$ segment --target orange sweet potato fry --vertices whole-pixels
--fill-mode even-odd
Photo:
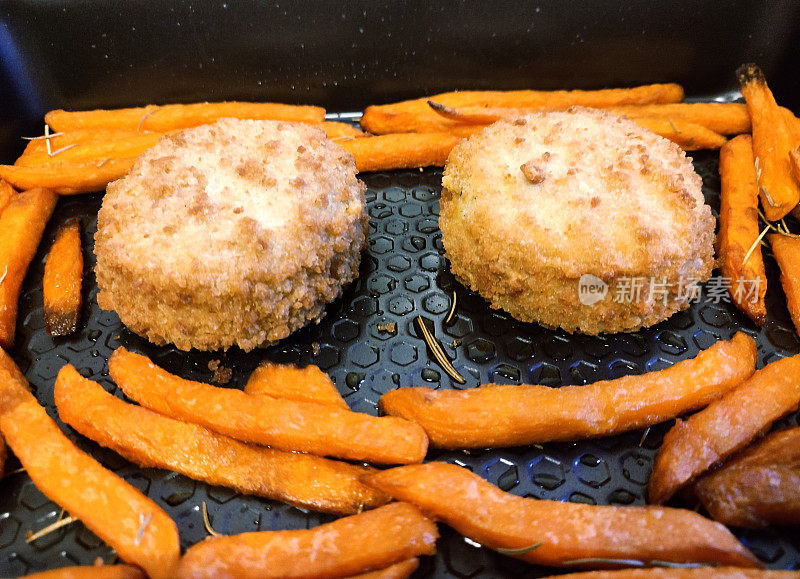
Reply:
[[[800,145],[789,151],[792,173],[799,184],[800,182]]]
[[[683,421],[678,421],[666,435],[655,461],[649,485],[649,502],[659,504],[665,502],[679,489],[712,466],[742,448],[779,418],[797,408],[800,403],[800,355],[776,361],[755,372],[750,378],[701,411]]]
[[[419,560],[415,557],[395,564],[383,569],[351,576],[351,579],[405,579],[411,575],[419,566]]]
[[[232,102],[177,104],[120,109],[83,111],[74,112],[59,110],[50,111],[45,116],[45,122],[56,131],[63,132],[77,129],[110,128],[143,131],[156,131],[163,132],[175,129],[189,128],[214,122],[220,118],[231,117],[246,119],[279,120],[299,122],[320,123],[324,121],[325,111],[322,107],[291,105],[275,103]]]
[[[688,510],[654,507],[629,507],[599,506],[565,502],[524,498],[505,492],[464,468],[441,461],[386,470],[365,476],[363,480],[399,500],[416,504],[423,512],[485,546],[534,564],[556,566],[582,566],[579,560],[593,558],[636,560],[647,566],[656,561],[680,563],[707,563],[757,568],[759,562],[725,527]]]
[[[385,105],[366,107],[360,123],[363,129],[376,134],[411,132],[449,132],[454,129],[458,130],[459,121],[445,119],[429,108],[428,99],[449,107],[471,107],[564,108],[571,106],[584,106],[600,108],[632,104],[671,103],[683,100],[683,88],[674,84],[655,84],[625,89],[607,89],[591,91],[536,91],[530,90],[508,91],[462,91],[439,94],[423,98]]]
[[[24,576],[24,579],[146,579],[145,575],[138,568],[126,565],[94,565],[90,566],[82,566],[66,567]]]
[[[396,389],[381,396],[380,407],[385,413],[418,422],[427,432],[432,446],[452,449],[514,446],[554,440],[567,441],[610,434],[652,425],[705,406],[753,374],[757,355],[755,342],[745,334],[737,333],[731,340],[718,342],[693,359],[680,362],[669,368],[641,375],[633,375],[583,386],[568,386],[555,389],[538,385],[503,386],[493,385],[464,390],[435,390],[420,387]]]
[[[767,237],[781,272],[780,279],[786,298],[789,312],[796,329],[800,334],[800,239],[786,236],[781,234],[771,234]]]
[[[428,133],[422,134],[402,133],[367,137],[341,142],[342,146],[355,157],[357,170],[361,172],[423,167],[432,165],[443,166],[451,150],[459,140],[457,136],[447,133]]]
[[[330,140],[339,140],[363,137],[367,135],[362,131],[348,123],[333,121],[326,121],[321,124],[321,126]]]
[[[435,542],[438,537],[437,526],[412,505],[401,503],[392,503],[379,508],[324,524],[312,529],[253,532],[236,535],[211,537],[189,548],[182,559],[179,571],[180,578],[250,578],[261,578],[301,576],[308,579],[319,578],[344,577],[382,568],[418,555],[431,555],[435,553]]]
[[[686,569],[625,569],[609,571],[591,571],[552,576],[546,579],[598,579],[707,579],[711,578],[716,579],[797,579],[800,573],[788,571],[776,571],[756,569],[745,569],[737,567],[701,567]]]
[[[30,141],[24,152],[15,162],[15,166],[35,167],[40,166],[59,166],[65,163],[99,163],[105,159],[116,159],[126,157],[135,157],[154,145],[166,133],[156,132],[143,132],[115,129],[83,129],[61,134],[50,138],[50,152],[48,152],[46,139],[40,138]]]
[[[796,524],[800,519],[800,426],[773,433],[761,441],[750,446],[717,469],[699,478],[692,487],[693,492],[713,518],[727,525],[746,527],[761,527],[771,524]]]
[[[387,497],[359,482],[358,476],[371,472],[369,468],[331,460],[312,455],[286,452],[248,444],[217,434],[197,425],[172,419],[143,408],[126,403],[108,393],[98,384],[81,376],[69,363],[59,371],[55,386],[55,400],[61,419],[85,436],[115,451],[140,466],[170,469],[194,479],[235,489],[240,492],[282,501],[304,508],[339,514],[351,514],[386,503]]]
[[[316,366],[311,365],[301,369],[290,365],[285,365],[264,361],[253,371],[243,391],[251,395],[267,395],[278,398],[329,404],[344,409],[350,409],[330,378]]]
[[[745,98],[752,123],[753,144],[760,195],[766,217],[771,221],[781,219],[795,207],[800,199],[800,186],[792,175],[788,152],[798,144],[792,144],[792,137],[784,114],[778,106],[760,69],[755,64],[745,64],[737,70],[741,93]]]
[[[63,433],[29,391],[27,383],[6,353],[0,349],[0,431],[34,483],[43,494],[58,504],[113,548],[123,561],[139,566],[154,578],[171,578],[179,559],[179,543],[176,525],[160,507],[134,487],[101,465],[94,459],[77,448]]]
[[[81,292],[83,273],[83,257],[81,248],[80,223],[79,219],[71,219],[60,228],[46,260],[43,281],[44,318],[48,333],[52,336],[63,336],[76,331],[82,303]]]
[[[702,125],[682,120],[657,117],[646,117],[642,116],[630,119],[635,123],[675,143],[683,149],[688,151],[708,149],[718,149],[728,141],[724,136],[707,128]]]
[[[22,190],[40,187],[46,187],[57,193],[64,195],[100,191],[104,189],[108,183],[124,176],[130,170],[137,157],[121,157],[119,158],[108,158],[97,161],[70,163],[64,163],[54,166],[32,166],[0,165],[0,177]]]
[[[216,432],[241,440],[285,450],[309,452],[317,455],[386,464],[420,462],[427,452],[427,438],[419,425],[392,417],[375,417],[323,404],[275,398],[268,396],[252,396],[238,390],[216,387],[179,378],[156,366],[146,357],[117,348],[109,361],[109,369],[112,377],[128,396],[152,410],[178,419],[196,423]]]
[[[737,307],[759,326],[765,323],[767,315],[765,301],[767,282],[760,244],[757,240],[759,236],[758,215],[758,189],[752,151],[752,142],[749,135],[740,135],[726,143],[720,150],[719,169],[721,180],[721,203],[719,221],[720,225],[717,243],[723,277],[731,279],[731,296]]]
[[[13,187],[9,183],[2,179],[0,179],[0,215],[3,211],[10,202],[12,198],[17,194]]]
[[[35,255],[37,248],[45,227],[56,205],[57,197],[52,191],[45,189],[33,189],[14,196],[11,201],[0,216],[0,347],[10,350],[14,341],[19,293],[29,265]]]

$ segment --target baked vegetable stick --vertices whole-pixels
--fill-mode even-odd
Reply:
[[[800,576],[800,572],[794,571],[783,571],[752,569],[745,569],[737,567],[702,567],[687,569],[625,569],[609,571],[591,571],[552,576],[546,579],[598,579],[706,579],[710,578],[717,579],[796,579]]]
[[[741,468],[751,466],[766,466],[778,464],[782,466],[793,467],[800,467],[800,427],[791,427],[782,430],[776,431],[768,435],[763,439],[748,446],[725,463],[722,467],[704,476],[704,478],[712,478],[716,472],[720,472],[727,468]]]
[[[348,123],[333,121],[326,121],[322,123],[322,127],[325,131],[328,138],[332,140],[364,137],[366,134],[362,131]]]
[[[31,140],[22,155],[16,160],[15,166],[33,167],[38,166],[59,166],[65,163],[73,163],[92,162],[96,165],[105,159],[112,158],[135,157],[154,145],[166,133],[154,132],[140,132],[124,130],[93,130],[87,129],[62,134],[49,139],[51,144],[49,153],[44,139]]]
[[[800,403],[800,354],[773,362],[758,370],[747,380],[701,411],[691,416],[685,421],[678,421],[666,434],[655,461],[649,484],[649,502],[659,504],[665,502],[680,488],[718,462],[742,448],[779,418],[797,408]]]
[[[680,563],[707,563],[748,567],[759,567],[758,560],[723,526],[688,510],[654,507],[615,507],[523,498],[503,491],[465,468],[442,462],[429,463],[395,468],[364,476],[363,480],[399,500],[413,503],[435,520],[446,523],[463,535],[491,549],[499,550],[530,563],[557,566],[582,566],[579,561],[587,558],[632,559],[648,566],[658,561]]]
[[[719,341],[693,359],[679,362],[669,368],[641,375],[633,375],[583,386],[568,386],[557,388],[535,385],[504,386],[494,385],[464,390],[435,390],[419,387],[397,389],[381,396],[380,407],[385,413],[417,422],[427,431],[432,446],[452,449],[514,446],[554,440],[568,441],[620,432],[652,425],[705,406],[752,375],[757,355],[755,342],[746,334],[738,333],[729,341]]]
[[[74,218],[70,220],[59,229],[46,261],[43,280],[44,319],[48,333],[52,336],[63,336],[76,331],[82,303],[81,292],[83,273],[83,259],[80,234],[80,221]]]
[[[178,575],[182,578],[235,578],[302,577],[307,579],[345,577],[385,567],[412,557],[434,554],[438,532],[435,524],[424,516],[415,506],[403,503],[392,503],[373,510],[343,518],[311,529],[243,533],[238,535],[210,537],[188,549],[181,562]]]
[[[189,128],[214,122],[220,118],[231,117],[246,119],[279,120],[311,123],[324,121],[325,110],[319,107],[281,104],[277,103],[255,103],[231,101],[227,102],[185,104],[155,105],[134,108],[84,111],[73,112],[61,110],[50,111],[45,116],[45,122],[56,131],[63,132],[77,129],[100,128],[116,128],[120,129],[163,132],[174,129]]]
[[[636,117],[630,119],[635,123],[679,145],[682,149],[690,151],[708,149],[718,149],[728,141],[724,136],[707,128],[702,125],[677,119],[667,119],[659,117]]]
[[[459,140],[457,136],[447,133],[427,133],[423,134],[403,133],[367,137],[341,142],[342,146],[355,157],[357,170],[361,172],[423,167],[432,165],[443,166],[451,150]]]
[[[17,194],[13,187],[9,183],[2,179],[0,179],[0,215],[3,211],[10,202],[12,198]]]
[[[780,219],[790,212],[800,201],[800,186],[793,177],[788,153],[794,147],[784,114],[778,106],[760,69],[755,64],[746,64],[736,70],[741,92],[745,99],[752,123],[753,144],[760,195],[765,214],[768,220],[772,221]]]
[[[785,294],[789,313],[797,331],[800,332],[800,239],[780,234],[771,234],[767,237],[781,272],[780,281]]]
[[[22,190],[40,187],[46,187],[62,195],[101,191],[105,188],[108,183],[125,176],[137,158],[133,157],[108,158],[96,161],[73,163],[62,163],[56,166],[37,166],[33,167],[10,165],[0,165],[0,177]]]
[[[344,409],[350,409],[329,377],[316,366],[311,365],[302,369],[289,365],[276,364],[265,360],[253,371],[243,391],[251,395],[267,395],[277,398],[314,402],[322,404],[329,404]]]
[[[98,384],[81,376],[71,365],[67,364],[59,372],[55,385],[55,400],[61,419],[85,436],[115,451],[140,466],[170,469],[194,479],[235,489],[240,492],[282,501],[304,508],[339,514],[351,514],[386,503],[388,497],[359,482],[359,476],[369,473],[372,469],[306,454],[286,452],[248,444],[217,434],[197,425],[172,419],[138,406],[128,404],[108,393]]]
[[[25,576],[25,579],[146,579],[144,573],[136,567],[125,565],[94,565],[90,566],[81,566],[67,567],[46,571]]]
[[[792,172],[796,180],[800,183],[800,146],[793,148],[789,153]]]
[[[15,195],[0,216],[0,347],[9,349],[13,346],[16,324],[18,300],[22,284],[29,265],[35,254],[45,227],[56,205],[57,197],[51,190],[37,188]]]
[[[719,218],[718,251],[723,276],[731,280],[731,296],[736,306],[760,327],[766,320],[765,298],[767,282],[760,244],[757,240],[759,236],[758,215],[758,189],[753,157],[751,136],[741,135],[727,142],[720,150],[719,167],[721,182],[721,204]]]
[[[351,579],[405,579],[411,575],[419,566],[419,561],[416,557],[400,562],[383,569],[351,576]]]
[[[589,91],[578,90],[566,91],[539,91],[529,90],[507,91],[463,91],[444,93],[418,99],[385,105],[370,106],[365,109],[360,124],[367,131],[377,134],[412,132],[448,132],[460,123],[445,119],[431,110],[428,104],[428,99],[450,107],[466,107],[471,106],[492,107],[543,108],[566,108],[570,106],[584,106],[600,108],[630,104],[643,104],[680,102],[683,98],[683,88],[675,84],[656,84],[624,89],[608,89]]]
[[[6,353],[0,350],[0,431],[38,489],[46,496],[58,504],[114,549],[123,561],[140,566],[152,578],[168,578],[173,576],[179,558],[180,550],[176,525],[160,507],[134,487],[101,465],[94,459],[77,448],[64,434],[27,389],[27,383]]]
[[[384,464],[420,462],[427,452],[427,438],[420,425],[392,417],[375,417],[322,404],[274,398],[270,396],[251,396],[239,390],[216,387],[179,378],[154,365],[147,357],[129,352],[120,346],[112,355],[108,363],[111,376],[127,395],[152,410],[178,419],[196,423],[216,432],[241,440],[285,450],[301,451],[319,455]]]

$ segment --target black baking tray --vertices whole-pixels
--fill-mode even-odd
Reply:
[[[781,104],[797,106],[800,88],[794,75],[800,41],[800,7],[794,2],[575,3],[566,9],[563,2],[434,4],[389,2],[201,3],[129,3],[109,9],[107,2],[8,2],[0,6],[0,53],[2,59],[0,155],[7,162],[21,149],[20,135],[39,135],[42,115],[48,108],[79,108],[235,98],[321,104],[335,111],[357,110],[364,105],[454,88],[582,88],[664,81],[682,81],[690,96],[731,98],[734,69],[742,62],[755,59],[765,68]],[[275,346],[251,352],[188,353],[152,345],[128,331],[113,313],[97,309],[92,250],[101,193],[61,199],[26,279],[20,303],[18,334],[12,353],[50,414],[57,419],[52,390],[55,373],[68,361],[121,397],[107,373],[107,358],[119,344],[146,354],[166,369],[189,378],[211,382],[213,360],[234,371],[229,387],[239,387],[261,359],[318,365],[330,374],[352,409],[376,415],[380,394],[401,386],[472,387],[484,382],[537,382],[556,387],[664,368],[742,330],[758,340],[759,365],[800,352],[800,342],[788,316],[774,258],[767,254],[769,319],[760,330],[729,304],[708,297],[665,322],[636,333],[587,338],[517,322],[453,280],[444,257],[438,223],[441,170],[429,169],[365,174],[371,234],[358,279],[328,310],[321,324],[301,330]],[[648,475],[668,423],[643,431],[576,443],[464,452],[431,452],[428,460],[445,460],[464,465],[505,490],[523,496],[598,504],[643,505]],[[312,527],[333,518],[207,485],[167,471],[137,467],[59,424],[78,445],[154,499],[177,521],[183,549],[206,537],[199,506],[206,501],[213,527],[221,533]],[[54,522],[61,510],[38,491],[24,472],[0,479],[0,577],[114,557],[112,551],[78,522],[27,545],[24,535]],[[81,219],[86,263],[85,309],[77,335],[54,340],[43,331],[41,285],[44,259],[58,226],[73,215]],[[424,559],[418,577],[470,577],[541,576],[555,570],[528,565],[479,547],[442,525],[437,556]],[[772,527],[761,531],[733,530],[770,568],[800,569],[800,534],[797,529]],[[419,314],[428,318],[467,384],[456,385],[431,358],[411,321]],[[702,152],[692,155],[713,211],[720,205],[716,153]],[[454,324],[443,325],[453,290],[458,296],[458,316]],[[385,333],[377,325],[395,321],[397,331]],[[795,413],[778,425],[799,424]]]

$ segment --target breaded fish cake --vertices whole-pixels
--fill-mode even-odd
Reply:
[[[246,351],[276,342],[311,321],[318,321],[324,314],[325,305],[341,295],[344,286],[357,277],[361,251],[365,246],[368,218],[365,209],[364,184],[356,178],[355,159],[340,146],[329,141],[320,128],[285,122],[225,119],[164,137],[152,148],[141,155],[127,176],[109,185],[99,214],[95,245],[99,307],[115,311],[130,329],[157,344],[173,343],[180,349],[212,350],[237,345]]]
[[[547,327],[588,334],[631,331],[660,322],[688,305],[692,283],[709,279],[713,265],[714,218],[702,195],[700,178],[681,148],[626,119],[590,109],[574,108],[564,112],[541,113],[496,123],[459,144],[451,152],[444,171],[440,218],[443,243],[455,277],[485,297],[496,308],[502,308],[521,321],[534,321]]]

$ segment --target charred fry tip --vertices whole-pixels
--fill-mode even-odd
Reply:
[[[59,518],[57,521],[35,533],[28,531],[26,535],[26,543],[30,543],[60,528],[68,525],[78,520],[77,518],[70,516],[66,518]],[[63,508],[62,510],[62,516],[63,514]]]
[[[209,535],[214,536],[220,536],[221,534],[215,531],[212,527],[209,519],[206,502],[203,500],[201,508],[204,526]]]
[[[736,75],[739,85],[742,86],[751,82],[758,82],[762,83],[766,82],[764,75],[760,68],[754,63],[745,63],[736,70]]]
[[[445,105],[438,103],[432,100],[427,100],[428,105],[435,111],[437,112],[451,114],[457,114],[457,111],[454,109]]]

